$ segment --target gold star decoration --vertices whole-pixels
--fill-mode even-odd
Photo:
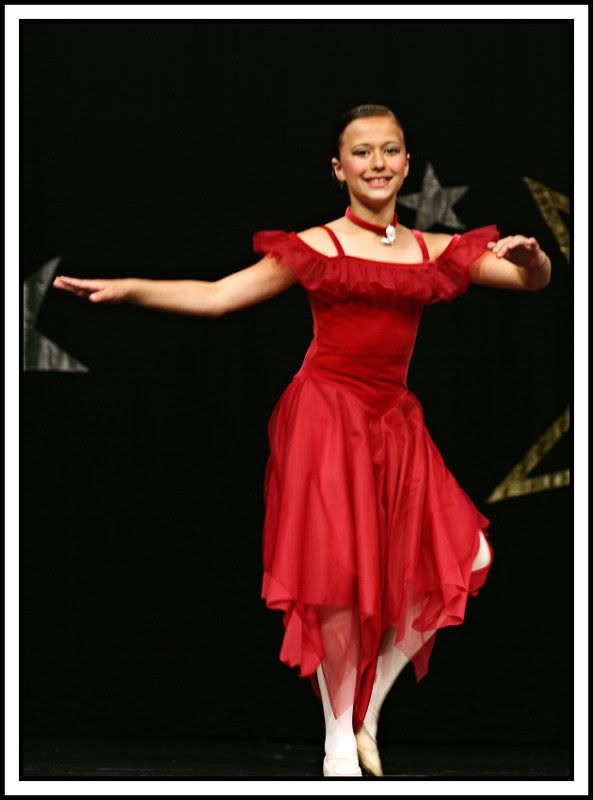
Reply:
[[[491,503],[505,499],[550,489],[568,486],[570,482],[570,471],[566,469],[538,476],[528,477],[531,472],[546,454],[569,429],[569,407],[564,411],[527,451],[521,460],[487,498],[486,502]],[[570,213],[569,201],[566,196],[528,177],[523,177],[525,182],[546,224],[555,236],[559,249],[568,261],[569,257],[569,237],[567,227],[559,212]]]

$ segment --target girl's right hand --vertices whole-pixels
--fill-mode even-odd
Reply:
[[[52,283],[55,288],[65,290],[96,303],[107,303],[114,304],[126,302],[130,296],[132,279],[82,279],[65,276],[57,276]]]

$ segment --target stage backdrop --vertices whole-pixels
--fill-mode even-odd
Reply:
[[[282,391],[299,368],[313,332],[306,292],[298,285],[265,303],[216,320],[184,317],[128,306],[98,307],[50,287],[54,275],[215,280],[256,262],[251,235],[261,229],[301,230],[342,216],[347,201],[330,179],[331,129],[337,114],[359,103],[380,102],[393,107],[405,127],[412,168],[397,205],[403,224],[450,234],[493,223],[505,235],[535,236],[553,261],[553,280],[543,292],[527,293],[472,286],[464,297],[425,309],[408,382],[423,405],[427,426],[453,474],[491,523],[495,559],[487,586],[467,607],[464,624],[438,633],[428,676],[417,685],[410,666],[402,674],[383,708],[382,741],[569,744],[572,726],[572,588],[573,530],[571,468],[572,273],[569,246],[572,157],[572,22],[411,22],[25,22],[21,26],[22,238],[23,305],[21,452],[21,642],[23,731],[28,734],[177,735],[320,741],[323,735],[322,709],[309,684],[278,660],[283,631],[281,613],[267,610],[260,598],[264,468],[268,454],[267,422]]]

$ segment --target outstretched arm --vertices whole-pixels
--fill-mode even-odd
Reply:
[[[504,288],[534,291],[542,289],[551,281],[551,262],[549,257],[540,247],[535,238],[530,238],[520,235],[516,235],[503,238],[496,242],[490,242],[487,246],[490,252],[483,254],[471,268],[472,283]]]
[[[216,281],[184,280],[153,280],[133,278],[115,279],[83,279],[61,276],[55,278],[53,286],[70,292],[96,303],[129,303],[175,313],[204,316],[216,318],[237,310],[265,301],[280,293],[297,281],[293,271],[268,255],[255,264]]]
[[[487,243],[488,252],[484,252],[470,268],[471,283],[500,288],[529,291],[543,289],[551,280],[551,263],[549,257],[539,246],[535,238],[516,235]],[[443,253],[453,238],[450,234],[436,233],[429,236],[425,235],[431,256],[434,259]]]
[[[218,297],[217,301],[219,310],[222,315],[263,302],[279,294],[297,282],[297,277],[295,272],[272,256],[266,255],[262,260],[251,266],[229,275],[217,281]]]

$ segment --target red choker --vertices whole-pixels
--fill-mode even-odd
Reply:
[[[396,238],[396,228],[398,219],[397,212],[395,212],[392,224],[391,224],[386,227],[371,223],[361,219],[352,212],[350,206],[348,206],[345,213],[347,218],[354,223],[366,229],[384,235],[381,239],[381,243],[392,245]]]

